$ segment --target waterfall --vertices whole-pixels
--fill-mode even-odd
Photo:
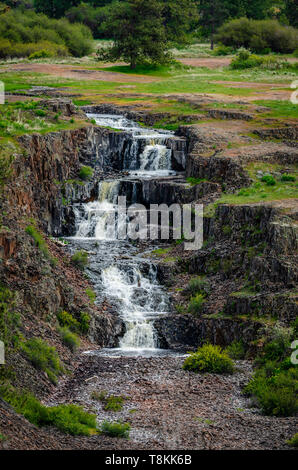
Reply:
[[[120,314],[126,324],[127,331],[120,343],[120,348],[125,349],[151,349],[155,348],[156,340],[152,323],[152,317],[162,313],[168,306],[166,297],[155,283],[152,275],[148,278],[144,277],[136,264],[124,267],[111,266],[102,271],[102,279],[104,290],[112,298],[119,302],[120,310]]]
[[[98,185],[98,197],[96,201],[73,205],[76,230],[75,236],[70,238],[70,249],[86,249],[90,252],[88,273],[94,285],[98,301],[106,299],[116,307],[118,313],[126,325],[126,332],[120,343],[120,350],[125,351],[134,351],[157,350],[157,339],[153,325],[155,318],[170,311],[169,297],[157,280],[157,271],[153,264],[138,255],[136,248],[127,241],[117,240],[115,236],[116,205],[121,186],[121,179],[109,181],[101,181]],[[167,147],[167,142],[172,133],[145,129],[121,116],[106,115],[102,116],[92,115],[98,124],[125,130],[132,133],[128,137],[130,144],[126,146],[123,169],[128,170],[133,174],[138,173],[142,178],[146,178],[150,175],[171,174],[172,150]],[[137,195],[135,190],[135,200]]]
[[[127,144],[123,152],[123,170],[128,170],[133,175],[137,175],[142,177],[167,176],[175,173],[172,169],[172,149],[167,146],[170,138],[173,137],[173,132],[165,130],[145,129],[138,124],[120,115],[104,115],[88,114],[89,117],[95,120],[98,125],[125,131],[128,133],[127,140]]]

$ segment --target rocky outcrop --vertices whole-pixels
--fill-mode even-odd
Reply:
[[[206,341],[226,347],[234,341],[238,341],[242,340],[245,346],[249,347],[251,342],[259,336],[263,328],[261,323],[248,321],[238,320],[231,318],[209,318],[197,319],[191,315],[173,315],[164,317],[155,321],[154,325],[161,347],[182,351],[195,350]]]
[[[277,128],[267,129],[260,129],[254,130],[254,133],[263,139],[272,139],[293,140],[297,140],[298,138],[298,126],[293,126],[289,125],[289,126]]]

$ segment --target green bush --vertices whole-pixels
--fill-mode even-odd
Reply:
[[[106,403],[104,409],[106,411],[121,411],[123,407],[124,400],[123,397],[119,396],[115,396],[113,395],[105,399]]]
[[[226,352],[230,358],[236,360],[240,360],[245,358],[245,349],[242,341],[233,341],[225,350]]]
[[[45,371],[52,382],[56,384],[58,380],[58,376],[64,372],[64,368],[62,366],[57,352],[55,348],[48,345],[45,341],[40,338],[32,338],[21,345],[22,349],[28,358],[36,368]]]
[[[47,407],[41,404],[38,399],[34,397],[31,393],[24,391],[19,391],[8,385],[0,386],[0,397],[10,404],[14,408],[17,413],[21,414],[29,421],[33,424],[39,427],[46,426],[54,426],[66,434],[77,435],[84,435],[89,436],[97,433],[96,420],[96,416],[85,412],[81,407],[74,405],[62,405],[51,407]]]
[[[293,447],[298,447],[298,433],[296,433],[293,437],[293,438],[288,441],[287,440],[287,444]]]
[[[296,177],[294,175],[288,174],[283,174],[281,178],[281,181],[284,182],[294,182],[296,181]]]
[[[234,370],[233,362],[226,352],[222,350],[219,346],[214,346],[210,344],[206,344],[197,350],[197,352],[193,353],[184,360],[183,369],[199,373],[200,372],[218,373],[219,374],[223,373],[232,374]]]
[[[83,166],[80,170],[79,174],[79,178],[85,181],[88,180],[90,180],[92,178],[94,171],[91,167],[87,166]]]
[[[210,293],[210,287],[209,283],[204,277],[200,276],[197,277],[192,279],[189,282],[187,289],[192,295],[198,294],[199,293],[207,295]]]
[[[80,341],[77,335],[76,334],[71,332],[67,327],[62,327],[64,328],[59,328],[59,333],[60,333],[63,344],[69,348],[72,352],[75,352],[79,346],[80,345]]]
[[[107,435],[107,436],[125,438],[129,438],[129,432],[131,428],[130,424],[129,423],[117,422],[113,422],[103,421],[100,428],[101,433]]]
[[[298,30],[292,27],[283,26],[275,20],[256,20],[245,18],[230,20],[224,24],[219,28],[215,37],[216,41],[226,46],[237,48],[244,47],[258,53],[265,53],[269,51],[281,53],[292,53],[297,48],[298,38]]]
[[[89,331],[90,323],[90,317],[87,313],[83,312],[80,315],[80,330],[85,334]]]
[[[88,288],[85,290],[86,294],[91,302],[93,305],[96,299],[96,294],[93,289],[89,288]]]
[[[79,330],[80,328],[80,323],[69,313],[65,311],[63,311],[58,313],[57,318],[61,327],[66,327],[70,330],[75,332]]]
[[[266,185],[271,186],[272,186],[276,185],[276,181],[273,176],[269,175],[266,175],[261,178],[261,181],[266,183]]]
[[[257,371],[253,378],[245,388],[244,393],[255,397],[264,414],[271,416],[291,416],[296,414],[298,410],[298,401],[297,397],[298,387],[298,371],[293,366],[287,370],[281,370],[276,362],[268,367],[264,366]]]
[[[188,312],[194,315],[196,315],[202,312],[205,301],[206,303],[205,296],[206,295],[200,294],[196,294],[195,296],[191,298],[188,308]]]
[[[78,251],[72,256],[72,263],[77,267],[82,270],[88,265],[88,254],[86,251],[82,250]]]
[[[51,19],[42,14],[37,14],[31,10],[23,11],[14,9],[4,14],[0,15],[0,58],[15,57],[28,57],[44,50],[47,57],[58,56],[64,56],[70,53],[75,56],[80,57],[88,54],[92,52],[92,36],[90,30],[85,26],[81,24],[71,24],[67,19]]]
[[[234,48],[232,47],[227,46],[223,45],[220,45],[214,49],[214,55],[217,56],[225,56],[230,55],[234,53]]]

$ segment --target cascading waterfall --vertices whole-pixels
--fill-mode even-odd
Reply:
[[[71,239],[72,249],[85,249],[90,252],[88,272],[98,296],[99,301],[106,298],[117,307],[117,311],[126,324],[126,332],[120,343],[120,350],[125,351],[133,351],[155,350],[157,346],[157,340],[153,325],[154,320],[160,315],[167,313],[170,309],[168,296],[157,280],[157,274],[152,263],[138,255],[135,248],[126,240],[116,240],[114,231],[115,227],[111,220],[115,221],[115,207],[120,188],[120,180],[100,182],[98,188],[98,199],[92,202],[73,205],[76,225],[76,234]],[[126,169],[142,173],[147,178],[147,173],[160,175],[162,171],[170,175],[171,170],[171,151],[164,143],[172,133],[147,130],[121,116],[102,116],[92,115],[98,124],[126,130],[132,132],[134,139],[135,145],[130,147],[131,154]],[[143,143],[141,148],[138,141],[140,138]]]
[[[136,175],[141,177],[162,176],[170,175],[175,173],[171,169],[171,162],[172,150],[166,146],[173,133],[170,131],[149,129],[143,128],[136,123],[127,119],[123,116],[87,114],[89,117],[95,120],[98,125],[109,127],[125,131],[131,135],[131,142],[124,151],[124,170],[128,170],[132,175]]]

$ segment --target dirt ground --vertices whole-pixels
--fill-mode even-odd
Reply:
[[[146,357],[121,357],[87,356],[70,381],[63,382],[48,404],[71,402],[83,405],[88,409],[96,412],[99,424],[106,419],[113,421],[120,419],[131,424],[129,449],[183,449],[187,450],[252,449],[288,449],[285,441],[294,435],[298,420],[294,418],[273,418],[262,416],[258,410],[250,407],[249,399],[242,396],[241,391],[251,375],[251,363],[238,360],[236,373],[230,376],[207,374],[194,374],[182,370],[183,356]],[[110,395],[120,395],[126,397],[123,410],[119,412],[104,411],[104,404],[91,398],[91,392],[104,390]],[[110,440],[101,436],[96,438],[98,448],[111,449],[127,449],[128,440],[118,439]],[[94,437],[87,442],[95,442]]]
[[[2,70],[24,72],[42,73],[50,75],[54,75],[61,78],[80,80],[92,80],[118,82],[149,83],[157,80],[155,79],[157,78],[140,75],[125,74],[116,72],[100,71],[77,68],[71,65],[45,64],[40,63],[26,64],[18,63],[20,64],[12,64],[5,66]]]

